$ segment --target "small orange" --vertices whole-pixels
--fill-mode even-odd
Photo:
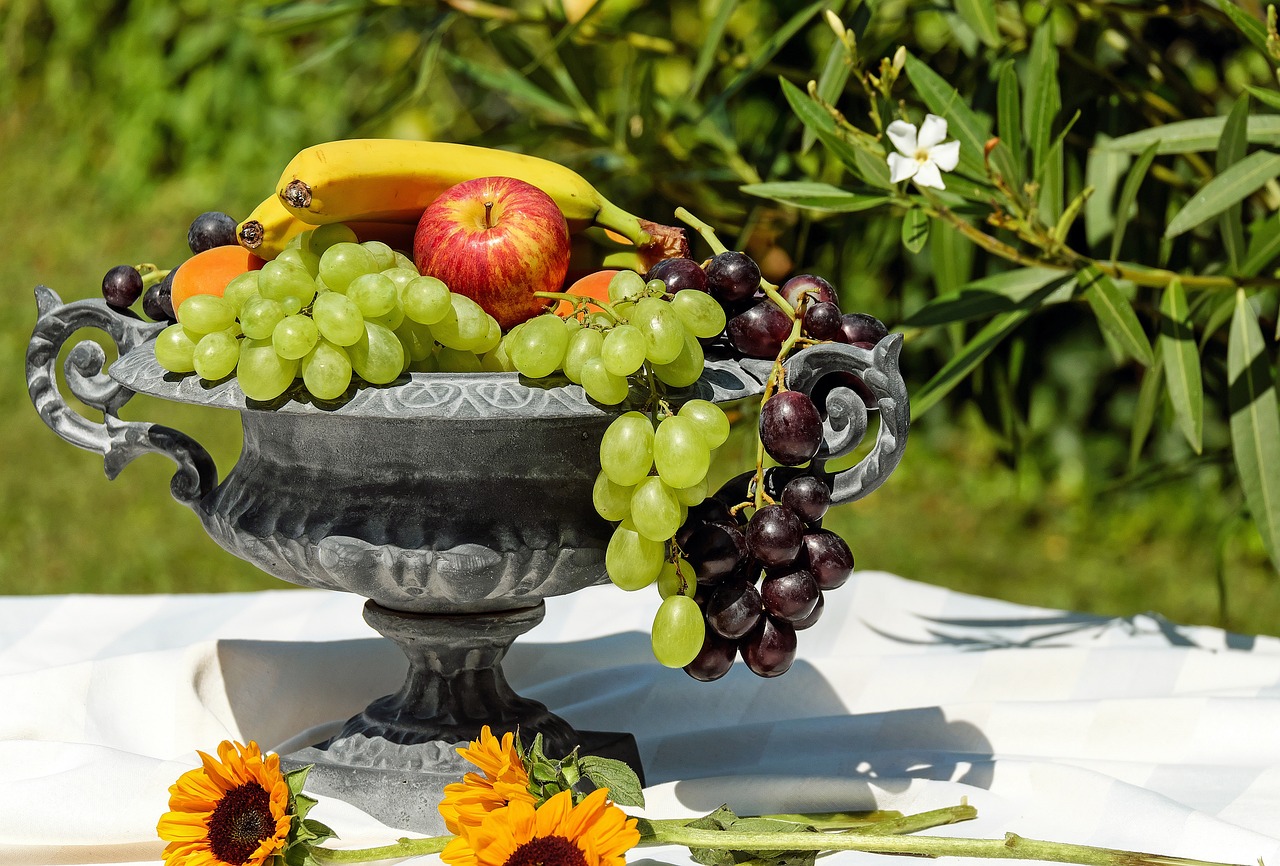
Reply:
[[[614,275],[618,273],[618,270],[605,269],[591,273],[578,279],[565,291],[571,294],[608,301],[608,287]],[[561,300],[555,310],[556,314],[563,317],[569,316],[574,308],[574,304],[566,300]],[[595,310],[600,308],[589,304],[587,310]]]
[[[232,279],[241,274],[264,267],[265,261],[238,245],[225,245],[211,248],[193,256],[181,264],[172,282],[172,309],[177,310],[186,299],[197,294],[210,294],[221,296]]]

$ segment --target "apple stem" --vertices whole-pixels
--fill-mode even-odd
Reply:
[[[491,201],[485,201],[485,229],[489,229],[492,228],[491,214],[494,203]]]

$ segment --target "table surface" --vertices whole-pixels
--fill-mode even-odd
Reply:
[[[882,808],[916,812],[958,804],[964,798],[978,809],[978,819],[931,833],[996,839],[1011,831],[1026,837],[1240,863],[1280,862],[1280,640],[1175,624],[1155,615],[1111,618],[1027,607],[960,594],[884,573],[864,572],[828,596],[823,619],[801,635],[798,662],[780,679],[759,679],[739,664],[724,679],[707,685],[653,662],[647,634],[658,595],[598,587],[549,601],[546,621],[514,646],[504,668],[517,692],[545,703],[580,729],[632,731],[647,773],[646,815],[688,817],[727,803],[740,814]],[[173,780],[224,739],[252,740],[281,752],[324,738],[372,699],[398,688],[406,665],[396,649],[363,623],[360,597],[321,590],[214,595],[0,597],[0,864],[156,862],[163,847],[153,833]],[[339,801],[324,800],[313,814],[341,833],[340,847],[386,844],[401,834]],[[632,851],[631,861],[690,862],[681,848]],[[848,864],[868,855],[842,854],[834,859]]]

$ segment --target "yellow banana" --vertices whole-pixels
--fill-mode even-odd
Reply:
[[[297,234],[317,227],[301,220],[284,207],[277,195],[272,195],[257,206],[245,221],[237,226],[236,234],[239,244],[265,260],[274,259]],[[393,248],[411,254],[416,218],[411,221],[350,221],[346,224],[354,231],[360,241],[373,240],[383,241]]]
[[[527,181],[547,193],[559,206],[573,231],[594,225],[614,231],[639,247],[648,248],[655,258],[689,253],[683,231],[640,219],[604,198],[585,178],[565,166],[541,158],[500,150],[445,142],[387,139],[350,139],[311,146],[297,154],[283,172],[277,188],[281,203],[298,219],[315,224],[361,220],[416,221],[426,207],[446,189],[465,180],[490,176],[505,176]]]

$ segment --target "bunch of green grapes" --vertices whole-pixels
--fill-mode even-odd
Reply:
[[[207,381],[218,381],[234,374],[246,397],[259,401],[274,400],[300,378],[307,392],[319,400],[334,400],[345,394],[355,376],[371,384],[388,384],[407,371],[467,371],[480,369],[480,356],[494,349],[502,338],[499,324],[471,299],[451,292],[439,279],[421,276],[411,260],[377,240],[359,243],[351,228],[337,223],[299,234],[292,245],[260,269],[236,276],[221,295],[193,295],[176,310],[177,322],[159,334],[155,348],[158,364],[174,373],[194,372]]]
[[[554,314],[541,315],[511,330],[500,347],[516,370],[529,378],[542,378],[560,371],[599,403],[619,406],[631,396],[633,386],[646,397],[647,412],[629,411],[617,416],[604,433],[600,447],[601,470],[594,487],[594,504],[600,516],[617,524],[606,550],[606,569],[612,582],[624,590],[638,590],[657,583],[663,601],[656,614],[651,633],[655,657],[666,666],[683,667],[695,658],[705,641],[702,612],[692,597],[697,583],[673,540],[690,509],[706,499],[711,452],[726,440],[731,425],[716,404],[694,398],[675,410],[665,398],[665,388],[687,388],[701,377],[705,361],[699,338],[715,338],[726,328],[723,307],[708,293],[690,288],[668,296],[668,286],[661,280],[646,281],[633,271],[621,271],[609,284],[609,300],[600,310],[563,319]]]

